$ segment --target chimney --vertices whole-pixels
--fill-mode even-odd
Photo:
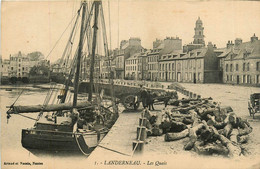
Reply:
[[[208,43],[207,47],[209,48],[213,48],[213,46],[212,42],[208,42]]]
[[[240,38],[236,38],[235,41],[235,46],[237,46],[241,44],[242,43],[242,39]]]
[[[251,43],[258,40],[258,37],[256,37],[255,32],[254,34],[251,38]]]
[[[233,42],[229,40],[226,47],[229,48],[235,44],[231,43]]]

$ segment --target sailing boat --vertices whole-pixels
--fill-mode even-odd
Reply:
[[[38,154],[43,152],[54,153],[64,153],[68,154],[75,153],[79,153],[87,155],[91,152],[106,135],[117,119],[118,115],[116,106],[112,98],[113,111],[100,105],[102,97],[98,96],[97,97],[98,102],[94,102],[92,97],[93,85],[93,78],[95,54],[96,50],[98,23],[98,15],[100,14],[104,22],[103,10],[101,1],[93,1],[89,12],[87,6],[89,4],[83,1],[78,11],[78,17],[82,11],[82,16],[79,41],[70,72],[65,83],[64,89],[62,90],[62,94],[58,96],[58,104],[48,104],[49,101],[54,90],[54,84],[47,95],[43,105],[19,106],[11,105],[7,113],[8,120],[12,114],[21,114],[25,117],[24,113],[39,113],[34,126],[31,128],[22,130],[22,146],[34,154]],[[88,101],[78,102],[78,92],[80,77],[80,70],[83,45],[87,36],[88,40],[88,43],[91,36],[89,36],[91,27],[90,26],[90,21],[92,16],[94,11],[93,42],[92,40],[91,51],[90,84],[90,88],[88,96]],[[72,80],[74,81],[73,102],[65,102],[69,100],[67,96],[70,90],[70,85]],[[73,44],[71,41],[75,34],[73,32],[76,26],[74,25],[68,44]],[[105,53],[108,57],[108,49],[105,42]],[[111,90],[113,88],[111,82]],[[85,15],[87,11],[88,16]],[[67,44],[66,51],[68,48]]]

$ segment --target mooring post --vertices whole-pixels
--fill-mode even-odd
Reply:
[[[145,141],[146,137],[147,139],[146,127],[142,126],[138,126],[137,129],[137,140],[144,141]]]
[[[139,126],[143,126],[146,127],[147,123],[148,119],[147,121],[147,118],[143,117],[140,117],[139,120]]]
[[[191,97],[192,99],[193,94],[191,91],[189,94],[190,99]]]
[[[142,154],[142,153],[144,149],[144,141],[140,141],[136,140],[134,141],[133,142],[133,146],[134,154]]]

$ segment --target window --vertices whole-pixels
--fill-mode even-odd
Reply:
[[[182,64],[178,63],[177,68],[178,71],[180,71],[181,67],[181,65]]]
[[[169,69],[171,72],[171,64],[169,62]]]
[[[251,76],[249,75],[247,75],[247,83],[251,83]]]
[[[238,71],[239,70],[238,65],[237,63],[236,65],[236,71]]]
[[[250,65],[251,64],[247,63],[247,71],[251,70],[250,69]]]
[[[244,62],[243,64],[243,71],[245,71],[245,68],[246,64]]]
[[[228,72],[228,64],[226,64],[226,72]]]
[[[234,76],[230,75],[230,80],[233,81],[233,77]]]
[[[22,68],[23,72],[25,70],[23,66]]]
[[[188,73],[185,73],[185,80],[188,80]]]
[[[19,63],[19,68],[21,66]]]
[[[256,70],[259,71],[260,69],[260,62],[257,62],[256,65]]]
[[[172,70],[174,70],[174,63],[172,63]]]
[[[198,80],[201,81],[201,73],[198,73]]]
[[[234,71],[233,70],[233,66],[234,65],[230,64],[230,72]]]
[[[226,76],[227,81],[229,81],[229,75]]]
[[[256,75],[256,84],[260,83],[259,82],[259,75]]]

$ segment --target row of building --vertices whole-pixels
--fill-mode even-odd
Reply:
[[[20,51],[17,53],[9,56],[9,59],[4,59],[0,58],[0,63],[1,67],[0,76],[2,78],[16,78],[18,79],[27,78],[29,77],[29,73],[32,67],[40,65],[50,66],[50,62],[44,59],[44,56],[39,52],[34,52],[26,55]]]
[[[217,83],[238,84],[260,86],[260,41],[255,34],[251,37],[249,41],[243,42],[242,39],[237,38],[234,42],[229,40],[225,48],[218,48],[213,43],[209,42],[206,45],[204,39],[204,29],[202,21],[199,17],[195,24],[193,40],[190,44],[182,45],[182,40],[178,37],[167,37],[163,40],[156,39],[153,43],[153,49],[146,49],[142,47],[140,38],[132,38],[120,42],[120,47],[109,52],[111,56],[107,57],[96,55],[94,70],[96,78],[106,78],[113,77],[114,79],[164,81],[178,82],[199,83]],[[28,57],[19,52],[17,55],[11,56],[9,60],[2,61],[2,75],[21,77],[28,76],[30,68],[34,65]],[[81,65],[81,79],[89,79],[90,56],[84,55]],[[51,66],[53,72],[59,72],[61,68],[59,63]]]
[[[113,78],[120,79],[142,80],[161,81],[183,82],[196,83],[219,83],[238,84],[258,86],[260,85],[260,41],[256,35],[254,34],[249,41],[245,42],[238,38],[234,41],[228,41],[226,47],[222,48],[218,48],[212,43],[205,44],[204,37],[204,30],[203,23],[199,17],[195,25],[195,33],[193,42],[183,46],[182,41],[179,37],[167,37],[163,40],[156,39],[153,43],[153,49],[148,50],[142,47],[140,38],[131,38],[127,41],[122,41],[119,49],[113,50],[112,55],[108,58],[100,59],[96,67],[99,72],[98,75],[102,78],[108,78],[110,74]]]

